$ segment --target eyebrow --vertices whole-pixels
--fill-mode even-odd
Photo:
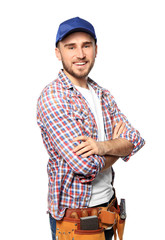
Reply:
[[[65,44],[64,47],[72,46],[76,44],[74,43],[68,43],[70,44]]]
[[[69,44],[65,44],[64,47],[73,46],[77,44],[75,43],[67,43]],[[92,42],[93,41],[86,41],[82,43],[84,44],[82,45],[90,44],[91,46]]]

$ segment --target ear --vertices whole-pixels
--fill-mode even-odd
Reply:
[[[95,59],[97,57],[97,53],[98,47],[99,46],[95,45]]]
[[[61,61],[61,54],[59,48],[55,48],[55,53],[58,60]]]

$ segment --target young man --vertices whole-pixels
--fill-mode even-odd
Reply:
[[[48,170],[49,182],[48,207],[50,215],[50,220],[53,240],[55,239],[56,233],[56,221],[63,219],[66,209],[81,208],[100,206],[107,206],[110,201],[114,196],[114,191],[112,186],[113,178],[113,171],[112,166],[120,156],[125,162],[144,145],[144,141],[141,137],[138,131],[134,129],[119,109],[113,97],[108,90],[104,89],[88,77],[88,75],[94,64],[97,53],[97,40],[94,28],[90,23],[78,17],[68,20],[60,24],[57,34],[55,52],[58,59],[62,61],[63,69],[59,73],[58,78],[47,86],[42,92],[37,105],[37,117],[44,143],[49,154]],[[110,240],[113,234],[113,229],[105,230],[105,238]]]

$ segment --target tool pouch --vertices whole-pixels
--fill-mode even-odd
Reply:
[[[114,233],[114,240],[117,240],[117,235],[118,233],[119,240],[123,240],[123,236],[125,223],[125,220],[121,220],[120,215],[120,208],[117,202],[116,198],[111,201],[111,203],[107,206],[109,207],[88,208],[82,209],[67,209],[65,216],[62,221],[56,221],[56,240],[105,240],[105,237],[104,230],[110,227],[113,227]],[[80,226],[80,217],[82,220],[82,213],[84,210],[86,211],[88,216],[92,216],[92,211],[95,210],[97,216],[99,221],[98,222],[98,229],[94,230],[82,230]],[[77,215],[77,218],[75,218],[71,217],[73,213]]]
[[[76,219],[75,221],[62,220],[63,221],[56,221],[56,240],[72,240],[74,237],[74,232],[76,228],[77,230],[77,223]]]
[[[116,222],[113,227],[114,233],[114,240],[117,240],[117,233],[118,235],[119,240],[123,240],[124,229],[125,225],[125,220],[122,220],[120,217],[120,206],[118,204],[117,198],[115,198],[109,205],[107,210],[115,213],[115,216]]]
[[[113,227],[114,233],[114,240],[117,240],[117,234],[119,239],[119,240],[123,240],[124,229],[125,225],[125,220],[122,220],[120,217],[120,206],[118,205],[117,198],[114,198],[107,207],[101,207],[99,212],[99,216],[101,220],[101,226],[105,229],[109,228],[110,226]]]
[[[93,240],[105,240],[104,230],[102,227],[101,229],[93,230],[75,230],[74,240],[86,240],[84,239]]]
[[[65,217],[60,221],[56,221],[56,240],[86,240],[84,239],[91,240],[105,240],[104,229],[103,227],[98,226],[98,229],[94,230],[81,230],[80,227],[80,217],[82,217],[82,213],[83,209],[68,209],[66,212]],[[78,219],[72,218],[69,216],[73,213],[74,213],[76,212],[79,218]],[[87,208],[86,211],[88,211],[88,216],[90,216],[91,212],[94,209],[92,208]],[[100,209],[96,208],[97,212],[100,211],[98,210]]]
[[[119,214],[117,214],[116,219],[117,221],[113,228],[114,230],[114,240],[117,240],[117,233],[119,238],[121,240],[123,240],[124,229],[125,225],[125,220],[121,220]]]
[[[65,218],[61,221],[56,221],[56,240],[86,240],[84,239],[93,240],[105,240],[104,231],[103,227],[96,230],[80,230],[80,219],[75,219],[63,217]]]

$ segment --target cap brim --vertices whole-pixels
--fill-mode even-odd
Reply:
[[[96,43],[97,41],[95,34],[88,30],[83,28],[75,28],[71,30],[66,33],[56,42],[56,47],[59,41],[61,41],[69,35],[76,32],[84,32],[92,36],[92,37],[95,41]]]

